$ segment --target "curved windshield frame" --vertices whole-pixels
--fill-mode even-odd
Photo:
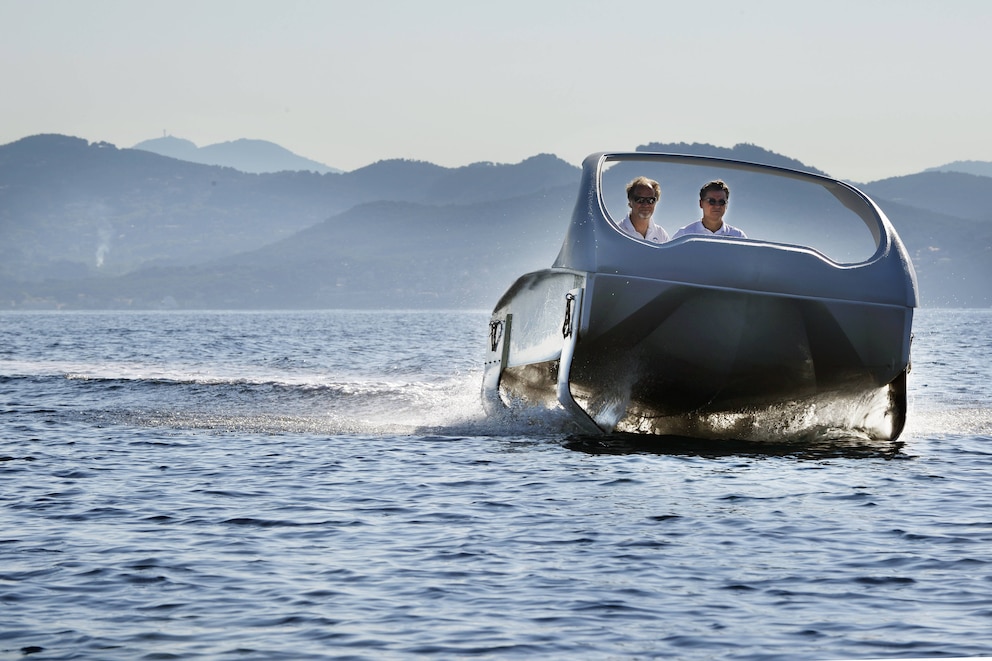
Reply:
[[[714,158],[644,153],[633,154],[606,154],[598,178],[600,202],[608,218],[617,228],[629,211],[625,190],[627,184],[639,175],[659,182],[662,191],[652,219],[672,237],[682,227],[701,219],[699,189],[708,182],[719,179],[727,184],[731,194],[723,221],[746,232],[748,239],[725,239],[714,236],[712,240],[748,240],[808,248],[839,264],[855,264],[870,260],[879,250],[886,226],[877,208],[863,193],[848,185],[823,176],[775,167]],[[673,249],[688,240],[707,237],[693,234],[658,246]]]

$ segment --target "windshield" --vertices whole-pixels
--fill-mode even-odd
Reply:
[[[699,190],[707,181],[723,180],[731,192],[723,219],[725,223],[742,230],[750,240],[787,244],[812,248],[833,261],[844,264],[863,262],[871,258],[878,248],[877,233],[881,230],[874,209],[854,192],[825,178],[784,176],[775,170],[750,169],[738,164],[715,164],[711,161],[690,161],[630,160],[626,159],[606,162],[601,175],[601,198],[610,220],[618,226],[629,211],[625,190],[627,183],[640,175],[658,181],[662,192],[652,219],[673,237],[680,228],[701,219]],[[663,246],[674,249],[684,241],[680,240]]]

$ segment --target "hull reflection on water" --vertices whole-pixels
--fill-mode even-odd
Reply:
[[[912,455],[904,452],[905,444],[901,441],[871,439],[863,436],[827,434],[789,441],[724,439],[702,439],[695,437],[672,435],[650,435],[614,432],[594,435],[576,434],[567,438],[563,444],[569,450],[592,455],[623,455],[646,454],[669,456],[700,457],[711,459],[730,457],[791,457],[796,459],[813,461],[827,459],[914,459]]]

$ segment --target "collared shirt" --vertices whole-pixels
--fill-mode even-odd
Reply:
[[[652,218],[649,222],[646,234],[644,237],[634,228],[629,213],[619,225],[620,229],[629,235],[636,238],[650,241],[656,243],[663,243],[670,240],[667,232],[660,226],[655,223]]]
[[[673,238],[673,240],[685,235],[698,234],[710,236],[748,238],[743,231],[724,222],[720,228],[716,232],[712,232],[704,226],[702,220],[700,220],[683,227],[677,231]]]

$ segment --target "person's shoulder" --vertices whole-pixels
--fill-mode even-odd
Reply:
[[[685,225],[675,232],[672,238],[674,239],[687,234],[698,233],[698,226],[701,225],[701,221],[695,221]]]
[[[660,225],[652,221],[650,236],[650,240],[656,243],[664,243],[671,240],[666,230]]]

